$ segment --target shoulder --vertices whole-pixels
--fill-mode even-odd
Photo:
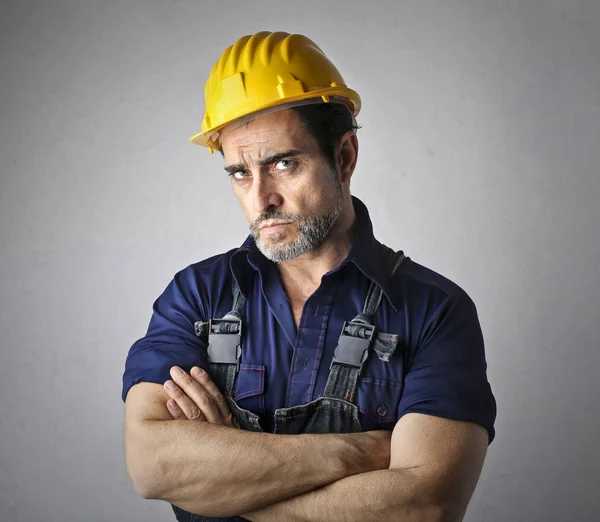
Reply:
[[[198,286],[209,287],[224,280],[228,280],[230,276],[230,265],[232,257],[241,249],[235,248],[226,252],[215,255],[194,263],[190,264],[176,272],[173,278],[174,283],[183,288],[197,288]]]
[[[159,300],[170,303],[179,308],[199,308],[200,316],[210,315],[215,305],[231,297],[231,271],[230,266],[232,257],[241,249],[235,248],[226,252],[218,254],[188,265],[175,273]]]
[[[477,310],[475,304],[469,295],[459,284],[438,272],[407,258],[389,284],[395,307],[398,313],[397,318],[402,317],[401,321],[409,328],[414,347],[421,345],[424,341],[433,339],[432,333],[443,335],[447,334],[451,331],[458,335],[460,330],[464,331],[460,335],[480,336],[480,327]]]
[[[182,277],[186,276],[189,277],[194,276],[205,277],[213,274],[217,274],[223,270],[228,270],[230,265],[231,258],[241,249],[239,248],[234,248],[226,252],[215,255],[188,265],[177,272],[176,276]]]
[[[396,278],[396,282],[403,284],[408,284],[423,292],[428,292],[438,295],[443,298],[469,298],[464,289],[455,282],[447,277],[409,258],[407,258],[403,264]]]
[[[471,307],[475,306],[471,298],[465,290],[454,281],[443,275],[425,266],[407,258],[391,281],[392,291],[396,294],[400,294],[400,300],[413,305],[420,303],[427,306],[431,312],[443,303],[459,303],[463,306]]]

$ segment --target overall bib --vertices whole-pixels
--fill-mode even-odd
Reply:
[[[355,402],[356,391],[362,368],[371,351],[375,351],[380,359],[388,361],[398,345],[398,335],[376,332],[373,318],[382,300],[382,290],[376,283],[371,282],[362,312],[349,322],[345,322],[336,348],[323,395],[310,403],[275,410],[273,434],[304,434],[349,433],[362,431],[358,408]],[[259,415],[238,406],[234,399],[236,380],[242,353],[242,311],[246,302],[233,277],[233,310],[221,319],[213,319],[208,322],[199,321],[194,324],[197,336],[208,336],[208,357],[211,377],[226,397],[230,409],[242,430],[262,432]],[[234,521],[241,522],[247,520],[240,516],[215,518],[194,514],[172,505],[178,522],[201,522]],[[391,258],[390,279],[405,259],[403,252],[399,251]]]

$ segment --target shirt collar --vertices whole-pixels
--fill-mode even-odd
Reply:
[[[350,263],[354,264],[367,278],[380,286],[383,292],[396,311],[398,311],[400,306],[398,294],[393,296],[389,282],[389,269],[394,251],[381,243],[374,236],[373,227],[368,210],[362,201],[356,197],[352,196],[356,219],[355,234],[348,254],[340,266],[331,272],[331,274],[341,270]],[[256,271],[262,271],[272,268],[273,263],[266,258],[258,249],[253,238],[250,234],[240,248],[235,251],[230,261],[230,268],[239,285],[241,293],[248,299],[249,285],[248,263]]]
[[[349,253],[339,268],[342,268],[345,264],[352,263],[370,280],[374,282],[380,287],[390,303],[397,313],[400,307],[399,296],[392,293],[390,284],[390,273],[393,250],[380,242],[374,236],[373,227],[368,210],[362,201],[353,195],[352,199],[356,217],[356,232]]]

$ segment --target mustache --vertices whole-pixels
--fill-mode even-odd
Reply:
[[[249,227],[252,232],[257,232],[260,226],[264,223],[268,221],[289,221],[293,222],[297,224],[301,224],[304,220],[303,216],[297,215],[297,214],[277,212],[275,211],[270,211],[260,215],[255,221],[251,223]]]

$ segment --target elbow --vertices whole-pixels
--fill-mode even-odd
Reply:
[[[419,508],[415,509],[415,513],[414,520],[420,522],[462,522],[464,516],[464,512],[459,512],[455,505],[433,502],[425,504],[421,504]]]
[[[161,499],[162,497],[164,486],[163,482],[164,472],[158,459],[159,452],[149,448],[145,442],[145,438],[138,433],[126,432],[125,441],[125,458],[126,468],[131,482],[135,491],[141,498],[148,499]]]
[[[142,463],[128,456],[127,461],[127,470],[132,484],[135,491],[141,498],[148,499],[161,499],[160,484],[156,478],[157,474],[153,468],[148,464]]]
[[[134,489],[139,496],[144,499],[156,499],[157,495],[155,494],[153,489],[146,484],[140,481],[131,479]]]
[[[456,518],[451,517],[449,512],[444,506],[433,504],[434,505],[429,505],[421,511],[421,517],[418,518],[420,522],[459,522]]]

